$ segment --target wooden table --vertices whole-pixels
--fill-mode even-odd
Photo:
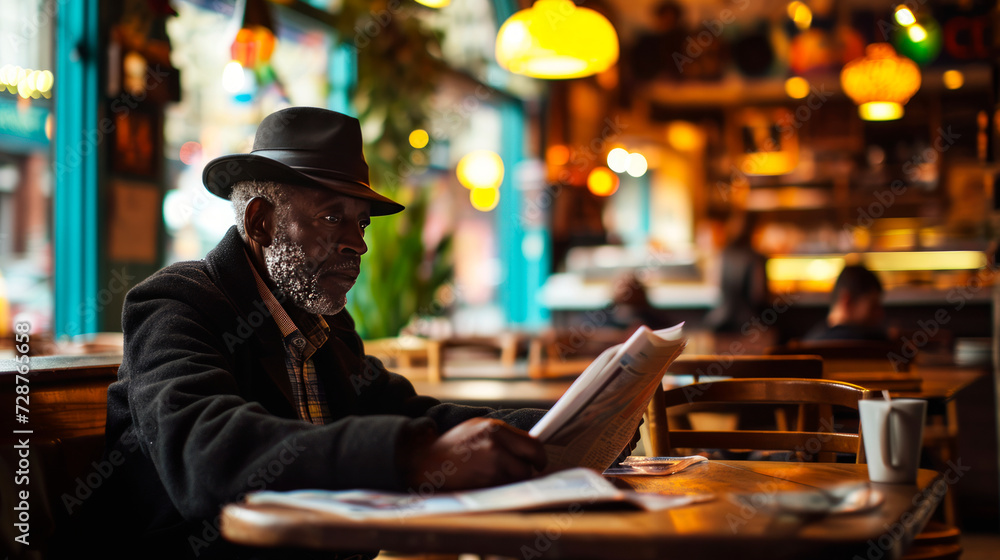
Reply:
[[[290,546],[336,550],[391,550],[399,552],[492,554],[527,559],[540,557],[616,560],[634,560],[672,558],[737,558],[741,560],[794,558],[825,559],[878,558],[888,560],[898,558],[925,524],[939,502],[944,479],[939,473],[921,469],[916,484],[873,484],[887,496],[882,505],[868,512],[820,517],[778,513],[745,496],[762,492],[800,491],[867,479],[866,465],[764,462],[713,461],[674,475],[662,477],[622,477],[619,482],[643,491],[679,494],[714,494],[710,501],[659,512],[589,510],[584,499],[579,505],[538,512],[513,512],[419,517],[361,522],[331,514],[299,510],[276,506],[236,504],[224,508],[221,519],[222,534],[232,541],[251,546]]]

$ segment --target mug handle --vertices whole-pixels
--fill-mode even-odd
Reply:
[[[883,439],[885,447],[884,452],[884,456],[888,457],[891,468],[900,468],[902,465],[902,449],[896,450],[897,446],[893,444],[893,434],[895,431],[898,440],[898,430],[893,430],[893,418],[894,414],[898,417],[902,412],[891,405],[888,409],[886,419],[884,426],[884,435]],[[898,426],[898,422],[895,424]]]

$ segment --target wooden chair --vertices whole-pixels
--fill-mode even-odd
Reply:
[[[525,368],[523,359],[528,353],[528,339],[523,333],[506,331],[490,336],[454,336],[437,341],[439,372],[438,379],[457,378],[524,378]]]
[[[858,400],[871,398],[871,392],[857,385],[817,379],[746,378],[694,384],[665,391],[658,387],[645,414],[650,434],[652,455],[672,455],[677,448],[697,448],[804,451],[810,454],[823,453],[855,453],[857,462],[863,462],[864,454],[859,427],[858,433],[835,432],[829,429],[835,427],[832,411],[833,405],[858,410]],[[804,425],[795,431],[775,430],[741,430],[703,431],[674,429],[669,426],[668,409],[695,403],[739,404],[760,403],[776,405],[812,405],[819,409],[819,421],[812,425]]]
[[[437,382],[441,380],[440,350],[438,341],[416,336],[401,336],[367,340],[363,342],[365,354],[380,359],[389,370],[414,380],[426,380]]]
[[[756,378],[792,378],[819,379],[823,377],[823,360],[817,355],[746,355],[712,354],[690,355],[682,354],[671,364],[663,381],[669,386],[670,376],[691,376],[696,384],[705,377]],[[700,407],[696,405],[687,408],[685,412],[690,423],[696,428],[707,427],[710,423],[726,423],[734,429],[740,421],[740,415],[735,412],[720,412],[719,406],[713,407],[714,412],[697,411]],[[778,429],[788,430],[790,425],[790,415],[794,413],[799,422],[804,422],[808,412],[804,406],[776,406],[773,410],[773,417]]]
[[[675,375],[691,375],[697,383],[702,376],[742,378],[795,378],[818,379],[823,378],[823,359],[816,355],[740,355],[712,354],[694,355],[682,354],[670,366],[667,373]]]
[[[810,354],[822,356],[826,373],[837,372],[863,372],[884,371],[907,372],[915,356],[908,357],[903,353],[901,343],[896,341],[838,340],[792,340],[785,344],[771,347],[767,350],[767,354]]]
[[[735,404],[756,403],[818,405],[823,411],[820,427],[836,427],[831,410],[834,405],[857,411],[859,400],[871,398],[874,392],[853,384],[819,379],[732,379],[707,383],[698,383],[665,391],[658,387],[651,400],[645,416],[651,438],[651,455],[673,455],[676,448],[704,448],[806,451],[823,461],[831,460],[834,452],[855,454],[857,464],[865,462],[863,438],[859,424],[857,433],[822,431],[816,429],[789,431],[699,431],[671,429],[668,424],[668,409],[692,403],[724,403]],[[948,524],[932,523],[916,536],[914,542],[901,560],[957,560],[962,552],[959,529]]]
[[[619,330],[594,328],[587,330],[553,330],[542,333],[530,340],[528,355],[528,375],[534,379],[575,377],[582,373],[591,362],[609,347],[625,342],[631,333]]]

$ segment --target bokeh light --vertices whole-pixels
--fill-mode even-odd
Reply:
[[[456,174],[460,183],[467,188],[472,189],[480,188],[484,189],[497,188],[502,181],[504,173],[504,165],[500,156],[495,152],[488,150],[478,150],[469,153],[462,157],[456,168]]]
[[[429,143],[429,135],[425,129],[416,129],[409,134],[409,142],[412,147],[418,149],[424,148]]]
[[[587,179],[587,188],[594,194],[598,196],[608,196],[617,191],[620,183],[620,179],[611,169],[604,167],[597,167],[590,172]]]
[[[470,202],[475,209],[484,212],[492,211],[497,205],[499,200],[499,190],[495,188],[472,188],[470,191]]]
[[[964,75],[959,70],[948,70],[943,73],[942,77],[945,87],[952,90],[961,88],[964,84]]]
[[[615,148],[610,151],[607,157],[607,164],[610,169],[617,173],[621,173],[626,171],[628,167],[629,157],[629,152],[622,148]]]
[[[644,175],[649,167],[646,159],[642,154],[636,153],[632,153],[628,155],[627,173],[633,177],[640,177]]]

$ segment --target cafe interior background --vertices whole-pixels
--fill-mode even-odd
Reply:
[[[504,331],[530,335],[604,324],[617,282],[630,273],[645,290],[650,321],[687,322],[694,333],[721,299],[722,250],[742,227],[766,262],[768,289],[791,304],[752,331],[768,344],[796,337],[824,318],[833,281],[845,263],[862,262],[885,283],[888,326],[920,347],[945,348],[969,363],[991,359],[995,328],[993,260],[1000,235],[994,181],[998,159],[996,3],[968,1],[939,2],[719,0],[712,1],[594,0],[578,3],[592,14],[581,31],[533,40],[573,46],[589,54],[595,68],[540,63],[517,49],[530,29],[516,17],[569,18],[569,1],[528,2],[511,0],[389,1],[331,0],[0,0],[0,266],[0,351],[11,357],[13,322],[30,322],[36,353],[73,353],[114,346],[127,289],[167,263],[204,257],[234,221],[230,205],[206,192],[200,178],[205,162],[222,154],[249,151],[256,125],[267,114],[291,104],[327,107],[360,117],[375,189],[404,202],[404,214],[374,220],[359,282],[348,305],[364,338],[490,336]],[[997,530],[996,411],[993,383],[983,384],[978,448],[986,449],[987,462],[964,481],[964,526]]]

